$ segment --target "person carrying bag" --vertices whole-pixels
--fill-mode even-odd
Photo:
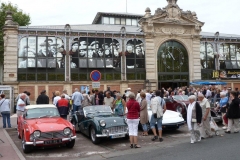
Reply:
[[[153,136],[152,141],[154,141],[158,138],[155,127],[156,121],[157,123],[159,135],[159,141],[161,142],[163,141],[162,134],[162,121],[163,117],[162,119],[164,112],[165,114],[166,108],[166,104],[163,98],[160,97],[161,93],[160,91],[156,91],[156,97],[154,97],[151,101],[152,116],[150,121],[150,125],[152,130],[154,134],[154,138]]]

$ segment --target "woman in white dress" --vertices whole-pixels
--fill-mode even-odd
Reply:
[[[195,95],[191,95],[190,97],[189,95],[189,102],[190,102],[188,106],[187,115],[187,122],[189,130],[191,134],[191,142],[192,144],[196,142],[197,141],[201,141],[200,128],[202,117],[202,111],[201,107],[197,101],[196,103],[196,97]]]

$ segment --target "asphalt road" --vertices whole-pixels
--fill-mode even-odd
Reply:
[[[190,144],[190,141],[185,143],[178,144],[174,146],[169,146],[164,148],[154,149],[151,150],[147,149],[144,151],[138,153],[109,158],[111,160],[124,160],[122,159],[131,160],[160,160],[158,159],[165,160],[239,160],[240,158],[239,150],[240,134],[238,133],[231,133],[233,134],[229,134],[208,139],[205,139],[198,143],[192,144]]]

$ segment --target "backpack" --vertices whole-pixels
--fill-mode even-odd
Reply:
[[[162,106],[163,102],[163,98],[161,98],[161,103],[159,98],[161,97],[154,97],[151,101],[151,106],[157,105],[154,107],[158,108],[156,109],[156,113],[155,114],[153,110],[153,114],[154,118],[161,118],[163,115],[163,107]],[[160,114],[157,114],[158,113]]]
[[[122,99],[121,99],[120,103],[121,101],[121,103],[116,106],[115,109],[115,114],[119,116],[123,116],[124,114],[124,107],[122,103]]]

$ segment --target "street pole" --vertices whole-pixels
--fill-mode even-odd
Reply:
[[[220,68],[219,70],[219,46],[218,41],[219,43],[219,32],[216,32],[215,35],[215,41],[214,39],[215,44],[215,48],[216,52],[214,53],[215,57],[215,68],[216,72],[220,73],[219,72]],[[216,80],[220,80],[219,79],[219,74],[217,74],[218,76],[216,76]]]

